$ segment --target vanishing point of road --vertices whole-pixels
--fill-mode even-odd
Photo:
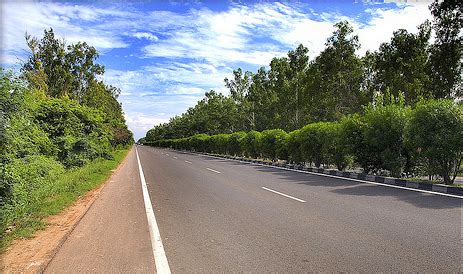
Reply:
[[[462,272],[462,203],[463,199],[369,184],[342,179],[273,168],[143,146],[131,150],[114,179],[107,184],[99,197],[68,238],[49,265],[45,272],[156,272],[227,272],[234,271],[275,272],[349,271],[362,272]]]

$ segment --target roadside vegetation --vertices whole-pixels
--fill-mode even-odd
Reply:
[[[120,90],[102,82],[99,78],[104,72],[104,67],[95,62],[98,57],[96,49],[84,43],[67,45],[61,40],[54,37],[53,29],[45,30],[43,39],[39,39],[26,35],[26,41],[31,51],[30,57],[23,65],[19,74],[0,69],[0,224],[1,250],[12,239],[19,236],[29,236],[37,229],[44,226],[43,219],[50,214],[56,214],[74,201],[79,196],[102,183],[123,158],[133,141],[132,133],[127,128],[120,103],[117,100]]]
[[[361,168],[368,173],[379,173],[399,177],[411,177],[428,176],[429,180],[439,179],[451,185],[459,171],[463,156],[463,127],[461,61],[463,48],[461,31],[462,27],[462,5],[457,1],[436,2],[429,6],[434,18],[432,22],[426,21],[419,25],[416,34],[402,29],[395,31],[390,41],[382,44],[378,50],[360,56],[356,53],[360,46],[358,38],[347,21],[338,22],[332,35],[327,39],[325,48],[317,57],[309,58],[307,48],[302,45],[288,52],[286,57],[273,58],[268,67],[262,67],[256,72],[243,72],[242,68],[235,69],[233,79],[225,79],[225,86],[231,91],[228,96],[212,91],[206,93],[204,98],[183,114],[150,130],[140,142],[153,145],[235,155],[266,158],[272,160],[283,159],[296,163],[336,166],[340,170],[350,167]],[[432,31],[436,37],[431,44]]]

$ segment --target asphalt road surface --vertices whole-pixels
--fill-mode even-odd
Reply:
[[[276,272],[345,271],[378,272],[393,271],[462,272],[462,199],[363,183],[336,178],[301,173],[196,155],[187,154],[138,145],[138,152],[169,267],[172,272],[206,272],[231,271]],[[108,184],[102,194],[79,224],[48,267],[48,272],[106,271],[152,272],[156,269],[145,210],[135,150],[132,150],[116,181]]]

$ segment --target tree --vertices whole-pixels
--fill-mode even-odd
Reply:
[[[353,35],[353,29],[347,21],[343,21],[335,24],[336,29],[326,43],[326,47],[310,66],[307,76],[307,96],[312,99],[307,106],[307,111],[310,115],[311,120],[316,121],[328,121],[338,119],[344,115],[356,112],[360,110],[362,99],[361,88],[362,76],[363,72],[361,59],[355,53],[360,46],[358,40],[358,36]]]
[[[224,79],[225,85],[230,91],[230,96],[235,102],[237,106],[238,115],[239,123],[242,125],[236,125],[238,126],[237,130],[248,130],[255,127],[255,114],[252,110],[252,106],[248,99],[249,89],[251,84],[252,74],[251,72],[247,71],[243,74],[241,68],[237,68],[239,69],[233,71],[234,79],[230,80],[227,78]]]
[[[261,131],[266,129],[275,128],[276,124],[277,115],[276,108],[278,102],[278,98],[276,92],[271,87],[271,83],[269,79],[268,71],[262,66],[256,73],[252,75],[252,81],[247,98],[250,103],[251,107],[251,111],[254,122],[253,130]]]
[[[379,90],[383,93],[388,89],[396,96],[403,91],[406,105],[413,105],[422,98],[426,99],[432,97],[427,88],[430,80],[427,69],[429,41],[431,33],[430,22],[425,22],[418,27],[419,30],[417,34],[410,33],[403,29],[394,32],[390,42],[381,44],[379,49],[375,54],[376,84]]]
[[[454,0],[444,1],[436,1],[429,6],[434,19],[432,24],[436,34],[435,42],[432,46],[430,52],[430,64],[429,68],[432,79],[431,86],[431,90],[434,98],[461,98],[463,95],[461,75],[462,70],[461,63],[463,48],[462,44],[463,40],[461,33],[462,26],[463,8],[461,1]]]
[[[104,67],[94,62],[99,56],[95,48],[83,42],[67,46],[64,41],[56,38],[52,28],[48,30],[44,30],[44,36],[40,40],[27,34],[25,38],[31,54],[27,62],[23,65],[22,69],[27,79],[31,82],[32,86],[38,87],[42,87],[46,84],[45,90],[48,96],[58,98],[67,97],[75,99],[80,102],[88,88],[98,75],[104,74]]]

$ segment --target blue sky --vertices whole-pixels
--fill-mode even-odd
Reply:
[[[362,46],[358,53],[362,55],[367,50],[376,50],[381,42],[389,41],[393,31],[402,28],[415,32],[418,24],[432,17],[427,7],[430,2],[408,3],[404,2],[398,3],[383,1],[364,2],[358,1],[298,1],[284,2],[262,1],[137,1],[133,3],[129,1],[89,1],[61,2],[1,1],[1,66],[16,68],[27,54],[24,36],[26,32],[38,37],[42,36],[44,28],[52,27],[57,35],[64,38],[68,43],[84,41],[96,47],[101,54],[98,62],[106,66],[105,81],[122,89],[120,97],[129,127],[135,134],[136,139],[143,137],[146,131],[155,125],[161,123],[195,105],[205,92],[212,89],[227,94],[223,79],[231,76],[233,69],[240,67],[246,70],[255,71],[261,66],[266,66],[274,56],[283,56],[301,42],[308,47],[310,58],[314,58],[323,48],[326,40],[334,30],[333,24],[341,20],[348,20],[353,26]]]

